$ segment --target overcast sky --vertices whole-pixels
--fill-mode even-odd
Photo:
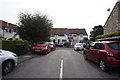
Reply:
[[[112,10],[114,6],[117,1],[118,0],[0,0],[0,20],[2,20],[15,24],[18,22],[18,15],[20,11],[27,11],[32,13],[38,11],[42,13],[43,14],[48,15],[51,19],[52,17],[53,23],[53,27],[56,28],[85,28],[88,34],[90,34],[90,32],[94,26],[100,25],[104,25],[110,13],[110,12],[107,11],[108,8],[110,8],[112,12]]]

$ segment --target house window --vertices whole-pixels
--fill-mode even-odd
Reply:
[[[66,42],[66,40],[62,40],[62,42]]]
[[[8,29],[9,33],[12,33],[13,31],[13,29],[9,29],[11,28]]]
[[[8,29],[4,29],[6,30],[7,33],[8,31]]]
[[[53,33],[52,32],[51,37],[54,37],[56,35]]]
[[[76,34],[72,34],[73,38],[74,37],[78,36]]]
[[[9,29],[9,33],[12,33],[12,31],[13,30]]]
[[[72,34],[69,34],[70,37],[72,37]]]
[[[64,36],[64,33],[60,33],[59,36]]]
[[[80,34],[80,37],[83,37],[83,34]]]
[[[53,41],[55,44],[55,39]]]
[[[4,40],[7,40],[7,38],[4,38]]]

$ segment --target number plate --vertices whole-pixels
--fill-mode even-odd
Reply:
[[[39,52],[41,50],[34,50]]]

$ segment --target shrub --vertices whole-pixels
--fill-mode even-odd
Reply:
[[[109,34],[101,35],[96,36],[96,39],[106,38],[116,36],[120,36],[120,31],[116,32],[110,33]]]
[[[8,50],[13,52],[16,53],[16,44],[24,44],[25,46],[26,51],[27,51],[31,50],[29,48],[29,44],[27,40],[2,40],[2,49],[4,50]]]
[[[58,43],[56,42],[54,43],[57,48],[58,44]]]
[[[70,47],[70,42],[65,42],[64,46],[69,47]]]

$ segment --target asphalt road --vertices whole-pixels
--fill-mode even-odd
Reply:
[[[120,78],[120,70],[117,69],[109,71],[110,72],[104,72],[100,70],[97,64],[91,61],[85,61],[82,54],[82,51],[74,51],[73,48],[57,48],[56,50],[52,52],[47,55],[39,55],[36,57],[32,59],[26,61],[22,63],[15,67],[15,69],[10,73],[2,77],[5,78]]]

